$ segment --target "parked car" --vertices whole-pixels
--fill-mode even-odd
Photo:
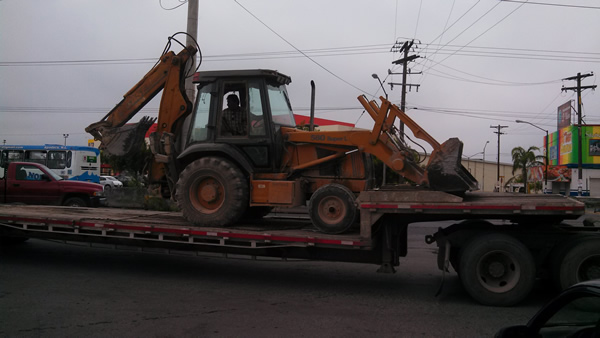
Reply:
[[[58,205],[80,207],[95,207],[105,205],[106,201],[102,186],[96,183],[71,180],[65,180],[43,164],[28,162],[10,162],[6,168],[0,168],[0,171],[5,171],[0,180],[0,203],[12,203],[46,205]]]
[[[126,174],[121,174],[117,176],[116,175],[116,180],[117,179],[122,182],[123,186],[130,186],[131,183],[133,179],[132,177]]]
[[[517,325],[504,328],[497,333],[495,337],[578,337],[582,338],[587,337],[600,337],[600,279],[596,279],[577,284],[565,290],[558,296],[539,310],[526,325]]]
[[[105,191],[110,190],[114,188],[119,188],[123,187],[123,183],[114,177],[112,176],[100,176],[100,183],[104,188]]]

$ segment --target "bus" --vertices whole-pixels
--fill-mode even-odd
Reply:
[[[0,145],[0,168],[5,168],[9,162],[17,161],[32,162],[43,164],[65,179],[99,183],[100,171],[100,150],[94,147],[82,146],[66,146],[55,144],[48,144],[44,145]],[[4,177],[4,170],[0,170],[0,178]]]

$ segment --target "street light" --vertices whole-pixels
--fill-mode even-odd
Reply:
[[[63,134],[64,140],[64,145],[66,146],[67,139],[69,136],[69,134]]]
[[[385,95],[386,99],[388,99],[388,95],[386,91],[385,90],[385,89],[381,80],[378,76],[378,75],[374,73],[373,75],[372,73],[372,76],[373,78],[378,80],[383,91]]]
[[[548,130],[546,130],[529,122],[521,120],[517,120],[514,122],[519,123],[523,123],[528,124],[532,126],[545,132],[546,134],[545,156],[545,175],[544,192],[544,194],[547,188],[548,162],[548,145],[549,139],[548,134]],[[527,184],[527,182],[524,183]]]
[[[385,95],[386,99],[388,99],[388,95],[385,89],[381,80],[378,76],[378,75],[374,73],[372,76],[373,78],[378,80],[383,91]],[[387,164],[383,163],[383,176],[382,185],[383,187],[386,183],[386,165]]]

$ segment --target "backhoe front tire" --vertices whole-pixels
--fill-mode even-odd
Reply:
[[[198,226],[226,226],[237,222],[247,209],[249,202],[249,189],[247,179],[240,169],[228,160],[218,157],[206,157],[197,160],[188,165],[182,172],[177,183],[176,195],[178,205],[187,220]]]

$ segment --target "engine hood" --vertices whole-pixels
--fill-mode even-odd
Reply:
[[[80,191],[84,190],[92,192],[97,191],[103,191],[103,189],[102,185],[96,183],[80,181],[70,180],[61,180],[63,181],[58,181],[58,182],[63,189],[68,190],[76,190]]]

